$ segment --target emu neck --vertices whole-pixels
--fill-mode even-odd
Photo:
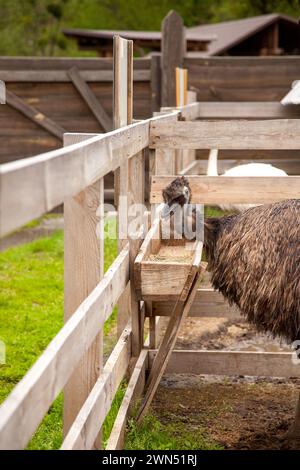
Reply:
[[[207,176],[218,176],[218,170],[217,166],[218,158],[218,149],[211,149],[210,152],[208,162],[207,172]]]

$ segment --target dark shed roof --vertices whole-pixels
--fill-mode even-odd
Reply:
[[[188,29],[190,33],[194,33],[195,35],[210,34],[216,35],[217,39],[209,44],[207,50],[208,51],[201,55],[220,55],[252,35],[271,25],[280,20],[287,22],[299,30],[298,22],[294,19],[285,15],[275,13],[238,20],[229,21],[212,24],[196,26]]]

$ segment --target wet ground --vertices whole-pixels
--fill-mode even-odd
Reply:
[[[295,382],[276,380],[264,381],[260,379],[227,378],[200,376],[167,375],[163,378],[152,405],[152,411],[163,424],[173,423],[183,424],[188,431],[202,430],[208,438],[227,450],[240,450],[285,449],[290,448],[286,438],[287,432],[293,421],[294,410],[296,405],[299,384]]]
[[[152,405],[152,409],[154,413],[162,423],[175,422],[182,424],[190,431],[200,429],[211,439],[226,449],[252,450],[263,449],[288,449],[290,444],[286,440],[287,431],[292,423],[300,387],[300,379],[289,379],[271,378],[203,376],[181,375],[164,375]],[[286,351],[291,352],[289,345],[273,339],[263,334],[259,334],[241,318],[237,321],[229,321],[225,319],[207,318],[195,319],[191,318],[186,320],[176,344],[176,349],[203,349],[261,351]]]

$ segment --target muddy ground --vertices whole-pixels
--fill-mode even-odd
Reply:
[[[153,412],[162,423],[177,422],[184,425],[189,431],[202,429],[206,436],[227,449],[245,450],[272,449],[285,449],[290,447],[286,438],[287,430],[292,423],[300,386],[300,380],[294,379],[238,377],[197,376],[185,375],[164,375],[152,405]],[[255,329],[249,325],[242,319],[238,321],[229,321],[222,319],[204,318],[200,319],[188,319],[181,331],[175,349],[210,349],[264,351],[291,351],[289,346],[265,335],[256,333]]]

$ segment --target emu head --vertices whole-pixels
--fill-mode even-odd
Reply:
[[[177,208],[189,203],[191,199],[191,191],[188,179],[184,175],[173,180],[162,192],[163,197],[165,204],[161,214],[161,218],[166,218],[176,211]]]

